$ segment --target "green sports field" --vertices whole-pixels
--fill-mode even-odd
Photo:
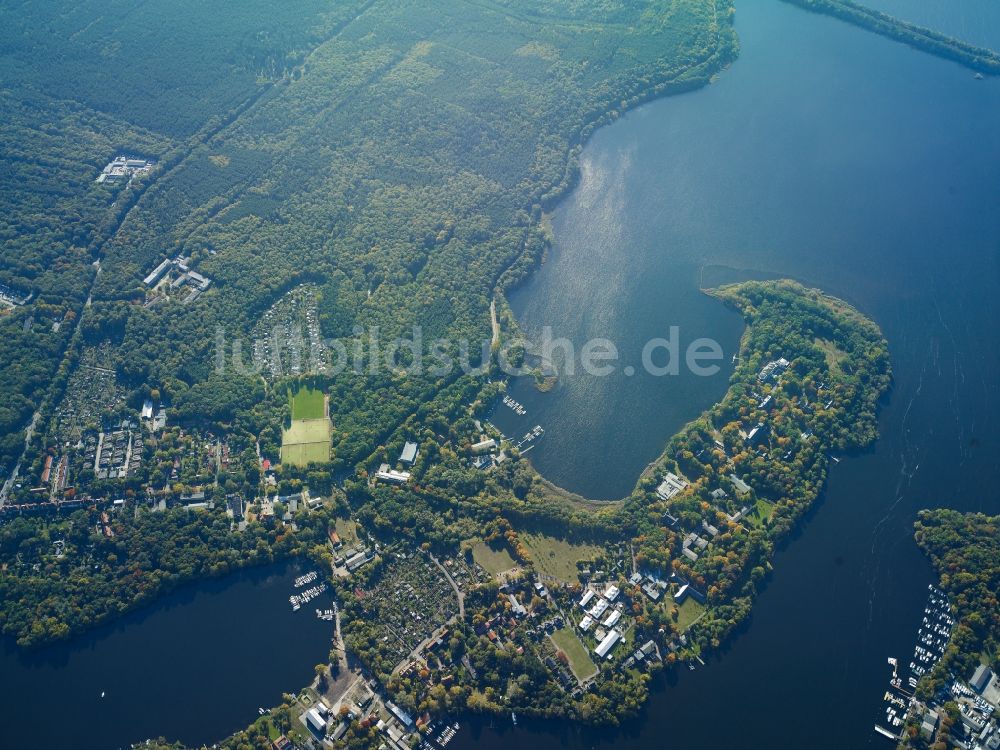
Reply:
[[[303,388],[290,398],[291,406],[291,420],[308,420],[325,418],[324,395],[322,391],[307,388]]]
[[[325,415],[324,394],[320,391],[305,388],[299,391],[290,398],[292,419],[291,426],[283,431],[282,436],[281,459],[282,463],[298,466],[329,461],[330,455],[330,446],[331,432],[329,419]]]

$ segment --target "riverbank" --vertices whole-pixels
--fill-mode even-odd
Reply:
[[[973,45],[958,39],[898,18],[849,0],[783,0],[804,9],[826,14],[936,56],[957,62],[981,74],[1000,75],[1000,54],[990,49]]]
[[[0,670],[5,678],[0,689],[6,718],[0,727],[0,744],[4,747],[70,747],[91,750],[126,747],[145,738],[165,735],[193,747],[211,744],[255,719],[258,707],[279,704],[284,692],[293,692],[313,678],[315,664],[327,660],[332,632],[331,623],[317,619],[310,608],[292,613],[286,597],[295,591],[294,579],[306,569],[285,561],[181,586],[150,605],[65,642],[26,651],[5,637],[0,645]],[[60,721],[49,720],[57,704]]]
[[[995,372],[996,357],[982,349],[982,333],[967,323],[995,308],[987,296],[995,284],[989,197],[996,180],[995,81],[976,82],[964,69],[928,55],[916,55],[876,35],[782,3],[750,3],[737,8],[742,57],[719,83],[691,96],[650,105],[600,134],[582,158],[586,178],[567,206],[556,212],[554,263],[526,293],[544,301],[516,300],[515,307],[546,323],[587,290],[588,316],[568,314],[560,334],[584,341],[603,300],[602,287],[627,311],[626,326],[647,316],[675,322],[673,277],[703,262],[792,275],[849,300],[879,322],[893,346],[894,393],[881,412],[880,439],[873,449],[829,466],[829,483],[808,519],[776,554],[774,569],[754,604],[752,620],[707,667],[655,680],[650,708],[629,732],[599,731],[554,722],[478,722],[459,747],[495,750],[508,746],[647,749],[668,735],[674,744],[738,747],[879,747],[871,729],[871,710],[886,688],[885,656],[912,652],[913,627],[925,605],[930,566],[909,539],[914,510],[941,496],[973,508],[987,502],[992,471],[984,419],[996,419],[997,399],[978,384],[978,373]],[[548,442],[530,455],[535,463],[548,450],[552,464],[571,462],[582,495],[606,473],[626,471],[617,460],[616,445],[627,440],[632,451],[645,435],[663,428],[664,410],[675,396],[664,383],[658,399],[643,399],[648,419],[601,412],[587,400],[528,403],[533,420],[546,426]],[[640,271],[657,279],[649,298],[591,273],[591,255],[632,278]],[[581,413],[567,447],[557,449],[559,411]],[[956,248],[956,262],[941,263],[941,246]],[[620,339],[620,329],[601,316],[607,336]],[[829,705],[842,706],[837,722],[827,722]],[[776,704],[786,708],[777,721],[765,720]],[[715,722],[719,705],[726,706],[726,722]],[[603,284],[581,288],[588,274]]]

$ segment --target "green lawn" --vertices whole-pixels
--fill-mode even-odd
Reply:
[[[330,457],[330,424],[328,419],[323,417],[316,419],[301,419],[293,421],[288,429],[283,430],[282,437],[281,461],[295,466],[305,466],[310,463],[328,461]]]
[[[766,500],[758,499],[756,506],[756,510],[762,521],[766,521],[770,519],[774,509],[774,504]]]
[[[492,547],[488,545],[481,539],[474,538],[465,541],[471,546],[474,560],[487,571],[495,576],[516,567],[518,565],[504,546]]]
[[[290,398],[292,420],[308,420],[325,418],[324,395],[322,391],[307,388],[303,388]]]
[[[680,631],[684,633],[704,612],[706,607],[689,595],[684,602],[678,608],[678,617],[677,624]]]
[[[753,507],[747,517],[747,521],[754,526],[758,527],[764,524],[772,515],[774,508],[774,504],[764,499],[758,499],[754,508]]]
[[[597,671],[597,667],[591,658],[587,648],[571,628],[565,627],[554,632],[550,637],[556,647],[566,653],[573,674],[580,680],[590,677]]]
[[[576,565],[577,561],[593,559],[600,551],[600,547],[585,543],[574,543],[564,540],[538,534],[519,532],[519,536],[531,555],[536,569],[545,574],[568,583],[578,582],[578,570]]]

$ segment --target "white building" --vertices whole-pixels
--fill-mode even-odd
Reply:
[[[599,619],[609,607],[608,601],[602,598],[589,610],[590,616],[596,619]]]
[[[369,550],[365,549],[361,550],[346,560],[345,565],[350,572],[353,572],[371,559]]]
[[[656,490],[657,495],[664,500],[668,500],[675,496],[688,486],[688,482],[670,471],[664,476],[663,480]]]
[[[493,437],[479,442],[471,446],[471,449],[474,454],[479,454],[491,451],[497,448],[497,444]]]
[[[604,592],[604,598],[610,602],[614,602],[620,593],[619,589],[616,585],[612,585]]]
[[[579,607],[586,609],[589,603],[594,599],[595,593],[591,590],[587,590],[583,595],[579,603]]]
[[[403,464],[411,465],[415,462],[418,452],[418,444],[415,442],[407,441],[404,446],[399,459]]]
[[[593,652],[600,658],[604,658],[609,657],[611,651],[621,638],[621,634],[616,630],[612,629],[597,646]]]
[[[321,735],[325,734],[327,723],[319,713],[316,708],[310,708],[306,714],[306,719],[308,726]]]
[[[752,488],[735,474],[730,474],[729,478],[736,490],[738,495],[743,496],[749,494],[752,490]]]
[[[404,484],[408,482],[411,476],[410,472],[402,471],[398,471],[391,469],[387,463],[383,463],[379,468],[376,474],[376,479],[378,480],[396,484]]]
[[[607,628],[611,628],[617,624],[621,618],[622,615],[620,611],[614,609],[602,623],[603,626]]]
[[[153,286],[165,272],[171,267],[172,263],[171,259],[168,258],[159,264],[143,281],[144,285],[149,286]]]

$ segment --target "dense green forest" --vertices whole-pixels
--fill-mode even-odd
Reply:
[[[0,478],[9,472],[23,446],[22,430],[50,393],[58,398],[60,378],[50,387],[80,317],[98,268],[93,264],[149,181],[164,177],[195,147],[280,83],[297,75],[308,52],[336,32],[361,4],[305,2],[276,6],[265,2],[197,3],[82,2],[67,6],[57,3],[23,3],[0,8],[0,107],[4,113],[0,129],[0,284],[31,303],[16,308],[0,305]],[[153,158],[158,164],[152,175],[127,186],[94,183],[104,165],[119,153]]]
[[[332,512],[301,514],[295,534],[278,522],[255,523],[237,534],[221,506],[201,512],[178,508],[161,513],[142,513],[134,519],[114,518],[90,508],[54,520],[16,519],[0,528],[0,554],[12,570],[0,577],[0,617],[3,633],[16,636],[18,643],[25,646],[59,640],[109,620],[149,602],[184,582],[223,575],[238,569],[296,555],[310,555],[320,564],[330,559],[324,542]]]
[[[712,292],[744,314],[748,327],[726,399],[675,437],[625,501],[598,510],[557,495],[517,456],[486,473],[469,465],[477,424],[504,387],[490,349],[490,306],[537,265],[547,245],[541,214],[574,183],[576,154],[595,128],[651,97],[704,85],[737,54],[730,1],[429,0],[326,3],[161,4],[145,13],[127,0],[110,7],[86,2],[33,23],[27,9],[3,10],[0,48],[12,81],[2,155],[4,244],[0,283],[34,297],[2,317],[0,460],[8,469],[20,453],[21,431],[37,408],[43,415],[27,456],[19,502],[51,487],[51,459],[73,447],[59,420],[95,396],[108,396],[107,418],[128,419],[147,398],[167,405],[169,428],[135,430],[149,439],[138,471],[121,482],[81,470],[75,493],[92,495],[80,510],[15,519],[0,528],[0,612],[4,630],[28,645],[64,638],[140,604],[185,580],[293,554],[324,558],[333,513],[350,513],[376,539],[449,555],[476,534],[506,539],[512,555],[530,571],[532,557],[517,535],[524,530],[611,548],[631,540],[640,568],[689,580],[705,596],[707,613],[679,647],[679,628],[637,603],[634,631],[687,657],[718,646],[746,616],[775,550],[823,489],[830,453],[863,449],[876,438],[876,408],[890,381],[887,347],[877,327],[840,301],[789,282],[744,284]],[[481,374],[412,372],[401,366],[258,376],[216,356],[274,321],[283,300],[306,284],[317,293],[316,321],[324,338],[363,352],[373,329],[386,341],[421,328],[425,337],[488,342]],[[531,651],[511,657],[459,622],[450,650],[468,654],[481,673],[482,692],[441,697],[436,687],[416,680],[395,686],[408,705],[496,710],[495,696],[517,681],[525,711],[603,721],[640,710],[647,677],[612,669],[577,703],[566,700]],[[262,458],[276,458],[291,390],[305,383],[328,394],[334,441],[329,465],[279,466],[265,488]],[[243,532],[222,510],[229,498],[309,490],[329,495],[342,483],[345,503],[290,520],[251,518]],[[212,282],[196,299],[154,294],[142,281],[158,263],[177,256]],[[93,183],[104,164],[119,152],[154,158],[155,170],[125,187]],[[371,474],[412,439],[420,449],[405,487],[371,483]],[[215,508],[150,510],[204,485]],[[719,531],[696,561],[683,556],[684,539],[708,523]],[[665,501],[655,488],[668,469],[687,477],[687,491]],[[223,469],[202,460],[221,435],[231,458]],[[760,369],[781,356],[791,361],[780,380],[758,380]],[[499,605],[489,587],[469,608],[492,617]],[[48,70],[20,63],[34,49],[59,61]],[[766,421],[767,439],[755,445],[745,433]],[[116,495],[125,503],[105,517],[102,502]],[[177,29],[178,47],[163,39],[162,28]],[[733,475],[752,487],[744,500]]]
[[[51,319],[25,331],[24,319],[46,308],[34,302],[4,320],[15,336],[5,338],[1,460],[8,469],[19,452],[20,432],[48,393],[54,408],[66,383],[53,377],[78,319],[81,345],[114,344],[119,381],[130,391],[160,389],[173,405],[205,401],[185,395],[211,379],[217,330],[229,340],[247,335],[263,313],[301,280],[320,283],[323,335],[350,338],[353,326],[378,326],[387,339],[420,325],[428,338],[446,334],[484,340],[489,334],[488,306],[495,290],[518,282],[540,258],[544,245],[539,213],[572,184],[576,151],[594,129],[651,96],[703,85],[738,53],[728,2],[471,3],[451,2],[296,4],[275,15],[261,3],[159,6],[150,16],[125,3],[102,15],[88,2],[33,28],[28,8],[4,11],[3,50],[26,59],[36,43],[61,61],[56,67],[9,65],[22,115],[8,121],[4,171],[28,191],[4,212],[19,260],[2,263],[10,285],[63,305],[49,317],[73,317],[53,335]],[[334,383],[335,460],[350,464],[365,455],[443,384],[438,377],[347,376]],[[146,308],[142,278],[164,258],[183,253],[215,286],[191,305],[176,299]],[[117,152],[138,153],[158,160],[152,174],[121,190],[89,182]],[[11,171],[30,168],[37,130],[54,133],[46,152],[74,175],[72,181],[45,168],[36,182],[21,182]],[[154,36],[166,12],[182,18],[179,48]],[[54,435],[40,429],[28,459],[52,443]],[[62,193],[66,214],[38,215]],[[52,124],[61,107],[77,113],[69,126]],[[93,305],[83,310],[97,258],[102,263],[93,285]],[[247,383],[243,404],[255,397]],[[7,202],[21,193],[4,189]]]
[[[944,655],[918,685],[917,696],[925,701],[951,682],[950,674],[967,680],[980,663],[987,663],[996,673],[1000,668],[1000,518],[979,513],[962,513],[948,509],[922,510],[915,524],[915,538],[920,548],[930,559],[940,578],[940,586],[948,595],[957,622]],[[919,732],[911,732],[909,736],[915,742],[919,741]],[[945,732],[938,735],[938,741],[946,741]]]

